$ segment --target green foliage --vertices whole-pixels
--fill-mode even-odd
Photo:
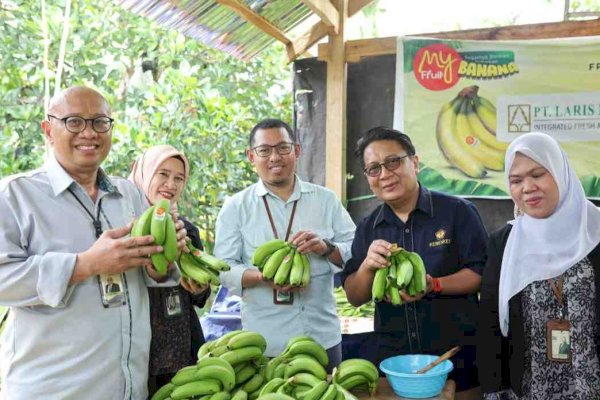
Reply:
[[[426,187],[432,190],[440,191],[447,194],[471,197],[484,197],[488,196],[497,197],[507,197],[508,194],[495,186],[472,180],[461,180],[445,178],[442,174],[435,170],[420,163],[420,170],[418,176],[419,181]]]
[[[126,176],[133,161],[144,149],[156,144],[168,143],[184,151],[191,162],[191,177],[180,204],[181,213],[200,225],[204,235],[213,230],[215,218],[225,196],[244,188],[256,179],[244,153],[250,128],[260,119],[270,117],[291,120],[291,90],[288,86],[289,70],[285,68],[284,52],[280,46],[273,46],[253,62],[242,62],[173,31],[164,29],[109,2],[86,1],[73,2],[62,83],[62,88],[79,84],[89,85],[101,91],[111,103],[116,121],[113,133],[113,148],[103,167],[111,174]],[[34,168],[42,164],[45,146],[39,124],[43,118],[44,74],[40,1],[36,0],[0,0],[0,133],[2,141],[0,148],[0,177]],[[49,42],[49,63],[52,93],[63,24],[64,2],[47,2]]]

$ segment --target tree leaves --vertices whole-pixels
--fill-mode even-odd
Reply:
[[[273,47],[251,62],[241,62],[225,54],[207,47],[176,32],[162,29],[150,21],[136,16],[109,2],[100,3],[87,0],[74,2],[71,14],[71,30],[67,46],[63,87],[84,84],[94,86],[105,95],[111,104],[115,121],[112,151],[103,166],[111,175],[127,176],[133,160],[145,149],[156,144],[169,143],[185,152],[192,165],[190,179],[179,205],[181,213],[200,225],[210,239],[216,216],[226,195],[234,193],[254,182],[256,178],[244,152],[251,127],[261,119],[269,117],[291,121],[291,90],[282,47]],[[0,9],[0,97],[0,177],[38,167],[43,161],[44,143],[39,123],[43,118],[43,52],[39,1],[22,0],[18,7],[6,7],[14,2],[2,2]],[[49,67],[54,75],[61,32],[62,0],[47,5],[50,44]],[[144,61],[156,62],[156,77],[150,71],[143,73],[141,66]]]

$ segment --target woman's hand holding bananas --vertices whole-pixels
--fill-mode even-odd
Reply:
[[[182,277],[181,279],[180,277],[180,283],[183,288],[187,291],[193,295],[197,295],[203,292],[208,289],[210,285],[209,283],[205,284],[200,284],[196,282],[192,279]]]

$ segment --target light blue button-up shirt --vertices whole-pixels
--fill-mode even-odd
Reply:
[[[241,315],[243,328],[261,333],[267,340],[266,356],[275,356],[282,352],[289,339],[297,335],[306,334],[311,336],[327,349],[340,343],[341,337],[339,321],[336,315],[335,300],[333,294],[333,274],[341,270],[325,258],[314,254],[309,255],[311,266],[311,282],[307,288],[294,293],[293,305],[276,305],[273,301],[273,290],[265,285],[242,289],[242,273],[249,268],[256,268],[251,265],[252,254],[260,244],[275,238],[262,199],[266,195],[279,237],[284,239],[294,201],[299,200],[291,230],[290,237],[297,231],[311,230],[321,238],[331,240],[339,249],[344,262],[350,258],[355,225],[349,215],[333,192],[323,187],[302,181],[297,176],[293,193],[286,202],[268,191],[261,181],[227,199],[217,218],[215,255],[229,263],[232,270],[221,274],[221,282],[229,291],[242,297]]]
[[[42,168],[4,179],[0,183],[0,305],[12,307],[2,338],[0,353],[1,388],[0,399],[59,399],[88,400],[145,399],[147,395],[147,375],[150,340],[149,305],[146,285],[155,285],[142,267],[125,271],[123,283],[127,290],[127,305],[115,308],[103,308],[100,288],[96,275],[74,285],[69,285],[77,254],[90,248],[96,239],[90,216],[81,207],[67,189],[71,189],[95,217],[102,198],[100,218],[103,230],[124,226],[143,211],[147,204],[141,191],[124,179],[107,177],[99,170],[99,192],[97,202],[93,202],[82,187],[71,178],[52,155]]]

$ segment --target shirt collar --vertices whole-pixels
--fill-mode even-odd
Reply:
[[[433,208],[432,201],[431,192],[426,188],[419,182],[419,194],[415,209],[421,211],[429,216],[433,216]],[[374,227],[384,221],[393,224],[398,220],[398,218],[393,211],[390,206],[384,203],[374,222]]]
[[[75,181],[58,162],[54,154],[50,154],[45,162],[45,168],[48,174],[48,178],[51,186],[54,192],[54,195],[57,196],[70,187]],[[97,175],[97,181],[100,190],[108,193],[109,194],[120,194],[119,190],[111,181],[107,174],[99,167]]]
[[[287,202],[291,202],[300,199],[302,193],[312,192],[314,190],[310,186],[299,178],[298,175],[295,175],[295,179],[294,190]],[[256,192],[255,190],[256,195],[260,197],[268,195],[278,197],[266,188],[262,179],[259,179],[257,183]]]

